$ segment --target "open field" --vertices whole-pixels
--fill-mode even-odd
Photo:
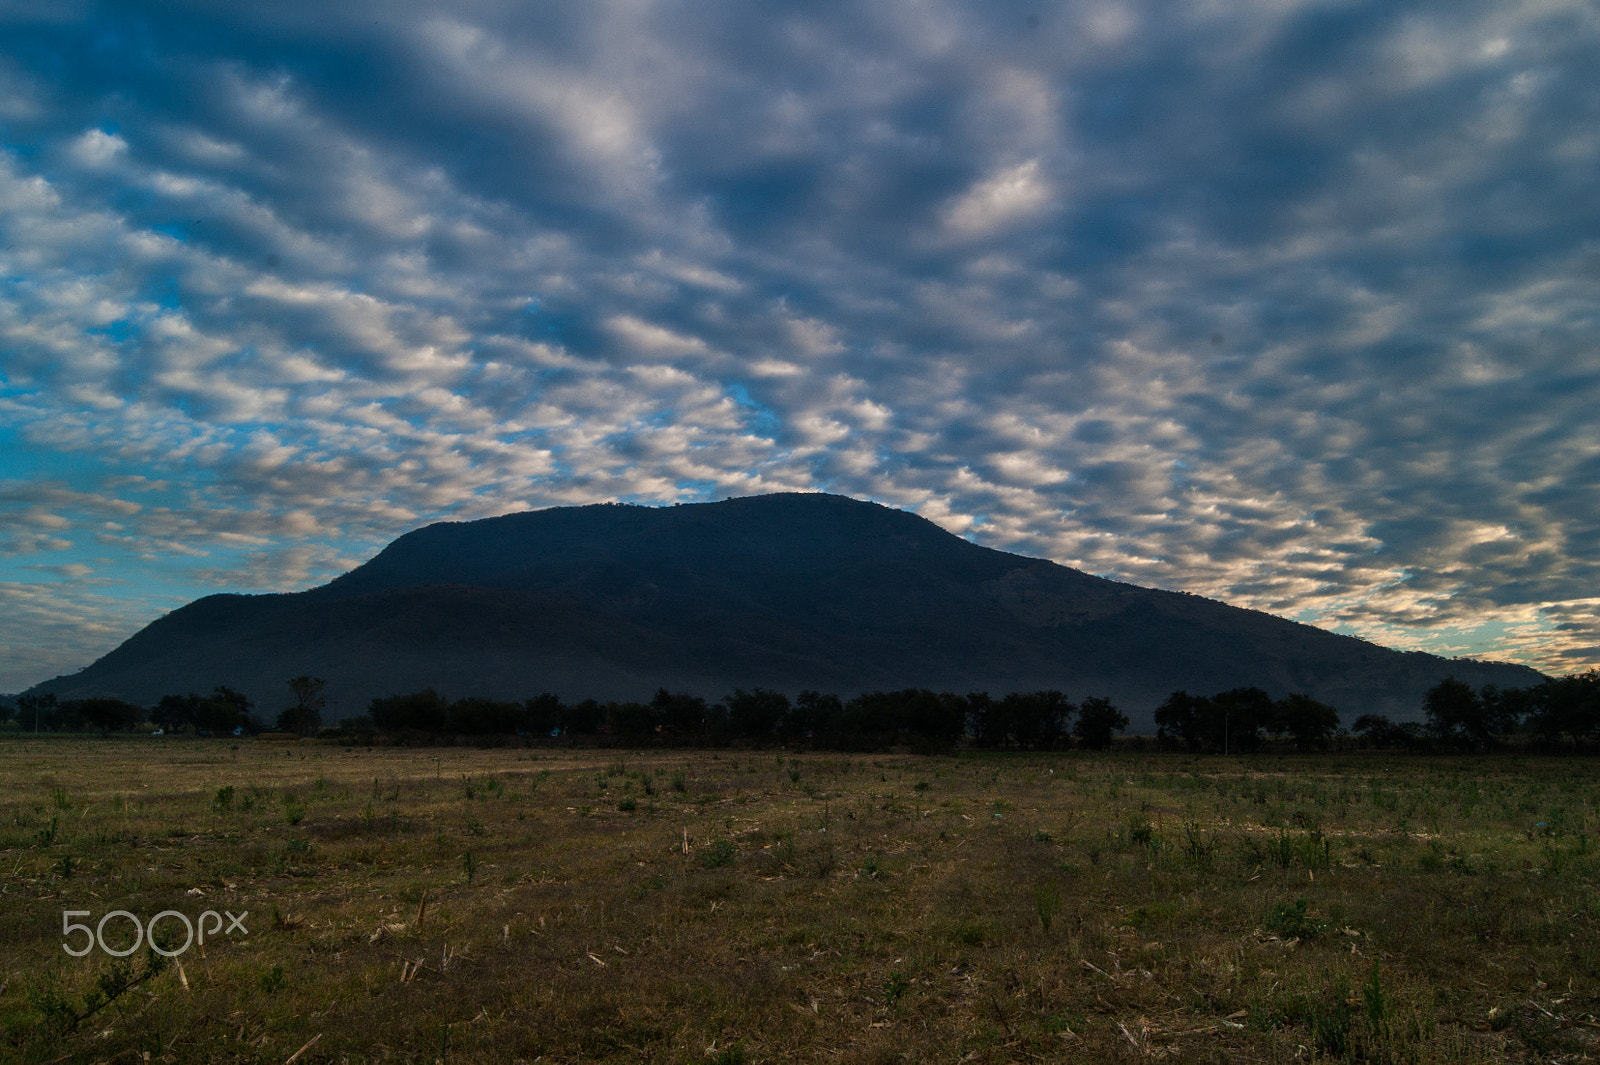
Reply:
[[[1600,1056],[1599,766],[1587,759],[1341,755],[1227,758],[1155,753],[870,755],[836,753],[362,748],[224,740],[5,739],[0,754],[0,1059],[27,1061],[256,1061],[649,1062],[1168,1060],[1581,1061]],[[148,953],[67,955],[87,934],[63,935],[63,911],[92,926],[119,908],[146,922],[162,911],[248,913],[244,931],[215,931],[147,978]],[[133,943],[132,922],[117,916],[102,931],[111,949]],[[167,950],[183,945],[183,923],[169,916],[159,926]]]

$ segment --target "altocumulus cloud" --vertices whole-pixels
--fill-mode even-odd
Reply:
[[[1140,583],[1191,590],[1406,647],[1513,658],[1559,672],[1600,663],[1600,360],[1594,351],[1600,294],[1600,12],[1581,0],[1151,3],[648,3],[93,4],[0,12],[0,579],[0,686],[17,687],[83,664],[162,611],[207,591],[295,589],[327,578],[418,523],[566,503],[688,501],[774,490],[832,490],[908,507],[970,538]]]

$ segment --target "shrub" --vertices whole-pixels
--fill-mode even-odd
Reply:
[[[1308,901],[1302,897],[1291,904],[1282,902],[1274,903],[1266,919],[1266,930],[1282,937],[1306,939],[1316,938],[1327,932],[1327,922],[1308,913]]]
[[[713,842],[711,846],[702,852],[699,859],[702,867],[709,869],[722,867],[732,864],[737,855],[737,848],[731,841],[724,839]]]

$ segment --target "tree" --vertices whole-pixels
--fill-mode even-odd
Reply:
[[[1363,737],[1370,746],[1380,748],[1400,745],[1403,737],[1393,722],[1384,715],[1364,714],[1356,718],[1352,726],[1352,732]]]
[[[252,716],[254,704],[245,694],[224,685],[218,685],[207,701],[209,713],[210,727],[220,731],[231,731],[239,727],[254,727]]]
[[[1101,697],[1088,697],[1079,705],[1073,730],[1085,747],[1093,749],[1104,749],[1110,745],[1113,734],[1122,732],[1128,727],[1129,721],[1108,699]]]
[[[1184,689],[1172,693],[1155,711],[1154,720],[1158,727],[1158,737],[1162,739],[1182,738],[1191,748],[1199,743],[1203,721],[1209,716],[1211,709],[1210,700],[1204,697],[1190,695]]]
[[[608,702],[605,709],[606,724],[610,727],[612,734],[631,742],[637,742],[653,734],[657,720],[650,705],[633,701],[623,702]]]
[[[836,694],[825,694],[812,690],[804,690],[798,695],[789,717],[789,727],[797,737],[815,740],[836,738],[841,728],[844,711],[842,702]]]
[[[455,732],[470,735],[512,734],[517,731],[523,716],[523,707],[517,703],[500,701],[482,697],[467,697],[455,701],[449,707],[447,721]]]
[[[1302,693],[1292,693],[1273,704],[1274,719],[1273,728],[1274,733],[1292,735],[1296,748],[1303,751],[1325,746],[1339,727],[1339,716],[1337,710]]]
[[[783,693],[760,688],[747,692],[739,688],[723,699],[731,729],[736,735],[764,740],[772,735],[790,711],[790,702]]]
[[[369,704],[368,713],[377,728],[384,730],[413,730],[432,733],[442,733],[448,725],[449,703],[433,689],[429,688],[413,693],[375,698]]]
[[[1424,695],[1424,708],[1430,730],[1445,741],[1473,745],[1493,745],[1496,722],[1489,712],[1483,699],[1469,685],[1450,675]]]
[[[564,723],[566,709],[558,695],[546,692],[525,701],[524,708],[525,721],[529,730],[535,734],[547,734],[553,729],[560,729]]]
[[[142,711],[137,707],[120,699],[108,697],[93,697],[72,702],[72,707],[83,721],[90,726],[99,730],[103,737],[109,730],[120,730],[142,716]]]
[[[971,692],[966,696],[967,717],[966,728],[980,747],[996,747],[1003,744],[1008,733],[1006,712],[1001,703],[995,700],[986,692]]]
[[[651,707],[658,727],[668,733],[683,736],[703,735],[708,725],[708,707],[705,699],[685,693],[670,693],[666,688],[659,688],[652,700]]]
[[[1546,742],[1559,743],[1565,735],[1577,742],[1600,733],[1600,670],[1591,670],[1585,673],[1550,678],[1531,689],[1524,690],[1529,724]]]
[[[1069,723],[1076,709],[1059,690],[1027,692],[1009,692],[999,704],[998,711],[1004,728],[1021,749],[1050,749],[1056,747],[1065,734]]]
[[[1206,739],[1225,750],[1253,751],[1261,745],[1263,729],[1272,724],[1276,715],[1274,702],[1265,690],[1253,686],[1232,689],[1211,697],[1211,711],[1205,721],[1203,731]]]
[[[326,683],[325,679],[299,675],[288,682],[295,699],[295,704],[281,713],[278,720],[278,729],[305,735],[312,733],[321,725],[321,713],[326,700],[323,694]]]
[[[43,728],[54,730],[58,728],[59,705],[55,693],[46,693],[42,695],[23,694],[17,698],[18,721],[25,728],[31,728],[36,732]]]

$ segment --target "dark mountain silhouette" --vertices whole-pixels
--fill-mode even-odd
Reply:
[[[1424,691],[1449,674],[1476,685],[1525,686],[1541,679],[1529,668],[1400,652],[1201,597],[1141,588],[967,542],[912,514],[833,495],[780,494],[661,508],[621,505],[559,508],[463,523],[438,523],[402,536],[367,563],[321,587],[294,594],[209,596],[162,617],[81,672],[37,686],[65,698],[107,693],[148,705],[167,692],[206,691],[221,683],[245,691],[269,714],[288,704],[287,678],[308,673],[328,679],[329,717],[360,714],[372,697],[432,686],[445,694],[521,698],[551,690],[568,699],[647,697],[658,685],[715,697],[738,687],[853,692],[919,686],[963,692],[1060,688],[1074,698],[1108,694],[1141,726],[1164,696],[1177,688],[1203,694],[1255,684],[1276,695],[1302,690],[1352,716],[1369,711],[1414,718]]]

